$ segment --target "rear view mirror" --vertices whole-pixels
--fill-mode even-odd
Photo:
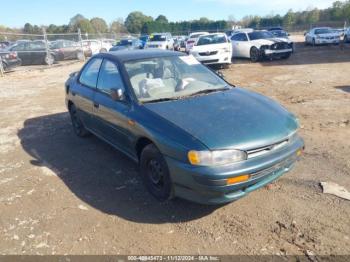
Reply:
[[[124,100],[124,91],[120,88],[116,89],[111,89],[111,93],[110,94],[111,98],[115,101],[119,101]]]

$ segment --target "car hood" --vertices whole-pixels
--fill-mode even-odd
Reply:
[[[267,97],[239,88],[235,88],[231,90],[180,100],[156,103],[145,104],[145,107],[155,113],[179,127],[200,141],[211,150],[232,148],[244,150],[248,150],[261,147],[275,143],[283,140],[296,131],[298,125],[295,117],[281,106]]]
[[[290,43],[292,42],[288,39],[282,38],[271,38],[267,39],[263,39],[253,40],[250,42],[262,45],[271,45],[275,43],[285,42],[286,43]]]
[[[194,46],[192,49],[193,52],[205,52],[210,51],[208,52],[217,51],[226,48],[231,48],[231,47],[230,43],[222,43],[218,44],[213,44],[197,46]]]
[[[316,34],[316,36],[325,37],[337,37],[341,34],[337,33],[326,33],[324,34]]]
[[[167,42],[165,41],[151,41],[146,44],[148,45],[166,45]]]

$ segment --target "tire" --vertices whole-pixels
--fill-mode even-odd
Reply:
[[[345,35],[344,38],[344,43],[348,43],[350,40],[349,40],[347,35]]]
[[[54,64],[55,60],[54,56],[51,54],[50,54],[46,56],[45,55],[44,62],[46,65],[50,65]]]
[[[312,46],[316,46],[316,42],[314,38],[312,40]]]
[[[255,48],[257,47],[252,47],[250,51],[250,60],[255,63],[256,62],[258,62],[260,60],[261,56],[259,49]]]
[[[173,198],[173,187],[168,168],[167,164],[163,156],[157,148],[152,144],[148,144],[143,150],[141,154],[140,163],[140,173],[142,177],[145,186],[151,195],[153,195],[158,201],[163,202],[169,200]]]
[[[76,107],[74,105],[71,105],[69,111],[71,119],[74,132],[77,136],[82,138],[87,136],[90,135],[90,132],[85,129],[84,125],[80,119],[77,113]]]

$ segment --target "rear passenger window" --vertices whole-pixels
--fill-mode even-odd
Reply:
[[[108,60],[104,60],[101,67],[97,88],[101,91],[105,93],[110,94],[111,89],[123,89],[124,91],[124,86],[116,64]]]
[[[92,59],[84,69],[80,76],[79,81],[80,83],[84,85],[92,88],[96,88],[98,76],[100,68],[102,61],[102,59],[98,58],[94,58],[96,59]]]

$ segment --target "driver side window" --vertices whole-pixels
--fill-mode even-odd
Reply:
[[[242,33],[238,33],[240,34],[237,34],[233,36],[232,36],[231,40],[234,41],[248,41],[246,34]]]
[[[98,80],[97,89],[104,93],[109,94],[111,93],[111,89],[120,89],[125,90],[119,71],[117,65],[110,61],[105,59],[102,64]]]

